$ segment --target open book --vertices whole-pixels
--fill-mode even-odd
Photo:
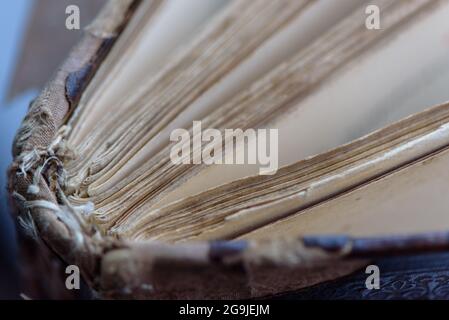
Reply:
[[[244,262],[246,267],[267,260],[274,264],[317,268],[334,267],[338,259],[357,245],[357,240],[338,242],[344,238],[315,238],[306,236],[339,235],[367,238],[398,237],[406,242],[376,242],[375,250],[393,253],[399,249],[435,249],[448,245],[433,233],[449,231],[448,190],[449,100],[449,1],[432,0],[336,0],[234,0],[151,0],[111,2],[87,30],[90,37],[73,51],[79,65],[67,63],[59,72],[64,81],[52,80],[61,85],[55,108],[52,91],[47,88],[31,107],[30,113],[40,112],[40,118],[29,114],[15,141],[15,176],[27,177],[21,192],[16,180],[13,195],[22,206],[21,221],[34,232],[49,233],[40,220],[63,223],[69,236],[43,236],[48,244],[62,237],[75,252],[80,247],[93,256],[106,255],[108,250],[159,242],[163,249],[153,249],[152,253],[173,249],[172,260],[194,259],[205,243],[220,243],[222,252],[240,254],[240,244],[272,243]],[[154,261],[138,250],[131,254],[111,254],[102,260],[101,279],[95,281],[99,269],[82,262],[89,283],[115,295],[124,287],[138,296],[151,296],[157,289],[172,298],[183,283],[155,285],[162,280],[153,274],[149,285],[127,276],[150,272],[138,267],[124,267],[127,261]],[[265,272],[248,291],[254,296],[302,287],[351,272],[368,261],[363,259],[323,277],[304,274],[305,280],[282,283],[282,267]],[[234,286],[215,293],[194,291],[201,286],[194,284],[186,297],[240,297]],[[63,245],[50,245],[69,262],[73,260]],[[325,259],[312,244],[314,238],[332,259]],[[308,239],[291,251],[291,239]],[[30,218],[28,209],[47,210],[49,216],[32,212]],[[215,262],[232,264],[221,255]],[[266,277],[270,278],[271,285],[261,284]],[[120,266],[113,270],[108,263]],[[94,55],[89,51],[94,42]]]

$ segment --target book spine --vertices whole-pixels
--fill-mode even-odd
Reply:
[[[78,264],[88,282],[96,267],[98,251],[98,246],[86,236],[80,245],[81,232],[75,230],[63,220],[69,217],[58,204],[55,186],[51,184],[51,179],[44,179],[42,172],[49,169],[49,164],[54,165],[54,170],[58,171],[62,168],[57,164],[65,158],[61,150],[61,131],[66,120],[78,103],[82,93],[139,5],[141,0],[114,0],[108,2],[94,21],[85,30],[85,34],[81,40],[74,48],[41,93],[31,104],[29,110],[20,127],[14,140],[13,153],[14,160],[9,169],[9,191],[18,210],[18,218],[31,234],[36,234],[62,258]]]

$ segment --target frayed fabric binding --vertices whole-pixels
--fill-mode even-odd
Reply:
[[[55,181],[56,188],[59,205],[53,202],[45,200],[28,200],[22,195],[13,191],[13,196],[24,209],[25,214],[19,217],[19,223],[24,228],[25,232],[36,239],[38,234],[32,215],[33,208],[40,208],[52,211],[60,221],[64,223],[73,235],[77,247],[83,245],[84,241],[84,234],[99,233],[88,222],[95,208],[93,202],[88,202],[84,205],[74,206],[68,200],[63,190],[66,180],[66,173],[63,166],[63,162],[60,157],[69,151],[64,139],[68,134],[70,130],[70,126],[61,126],[56,137],[46,150],[41,150],[33,149],[32,151],[19,156],[19,170],[16,174],[26,176],[28,172],[32,172],[32,182],[27,189],[27,194],[32,195],[38,195],[40,191],[39,182],[47,173],[49,166],[53,165],[56,169],[50,173]],[[51,176],[47,177],[50,181]]]
[[[25,211],[25,212],[18,216],[18,222],[24,231],[25,235],[35,240],[38,240],[39,236],[38,238],[37,230],[36,226],[29,210]]]
[[[49,158],[56,157],[59,162],[60,155],[56,156],[57,151],[61,151],[58,153],[71,153],[68,147],[64,141],[65,138],[71,130],[70,126],[64,125],[59,129],[55,139],[53,141],[45,150],[34,148],[30,151],[22,154],[18,156],[19,170],[18,174],[20,174],[26,177],[28,172],[32,170],[32,168],[37,167],[43,167]],[[44,165],[38,166],[37,164],[42,161]],[[32,188],[31,192],[37,190]]]
[[[28,187],[27,192],[29,194],[38,194],[40,190],[39,185],[40,179],[42,175],[42,173],[46,168],[48,164],[52,161],[56,163],[57,171],[57,180],[60,185],[64,185],[65,183],[65,175],[66,177],[65,171],[63,168],[62,162],[55,156],[50,156],[50,157],[46,159],[42,165],[38,166],[33,175],[33,183]]]
[[[37,232],[35,224],[29,211],[35,208],[41,208],[53,211],[59,220],[63,222],[67,226],[70,231],[74,233],[75,241],[77,246],[81,246],[84,242],[84,238],[83,234],[88,231],[89,228],[84,217],[88,217],[94,211],[94,205],[90,202],[80,206],[72,206],[67,200],[64,194],[63,199],[63,205],[59,206],[52,202],[45,200],[28,200],[23,196],[14,191],[13,196],[24,209],[25,214],[19,218],[19,222],[27,234],[37,239]]]

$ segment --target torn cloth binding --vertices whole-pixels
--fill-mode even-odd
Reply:
[[[70,156],[70,150],[65,146],[64,137],[67,131],[66,121],[76,107],[84,90],[130,18],[140,4],[139,0],[116,0],[108,2],[98,17],[86,30],[84,37],[31,106],[15,138],[13,149],[14,161],[9,170],[9,191],[17,208],[19,224],[33,237],[38,238],[68,264],[77,265],[90,288],[104,298],[210,298],[229,299],[259,297],[299,289],[349,274],[367,264],[373,257],[449,249],[449,233],[429,234],[407,237],[390,237],[363,239],[356,239],[343,236],[309,237],[260,241],[221,241],[175,244],[155,242],[130,242],[101,236],[86,218],[93,209],[91,203],[81,207],[73,207],[66,199],[61,187],[64,183],[63,160]]]

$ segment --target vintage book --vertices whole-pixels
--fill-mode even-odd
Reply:
[[[449,108],[446,84],[449,79],[449,1],[429,0],[328,1],[324,0],[193,0],[109,1],[96,19],[86,28],[85,35],[39,96],[33,101],[14,142],[9,189],[18,211],[18,221],[28,234],[42,242],[67,263],[78,266],[86,283],[100,298],[238,298],[261,297],[305,288],[350,274],[378,258],[441,251],[449,249],[449,219],[446,213],[448,180]]]

